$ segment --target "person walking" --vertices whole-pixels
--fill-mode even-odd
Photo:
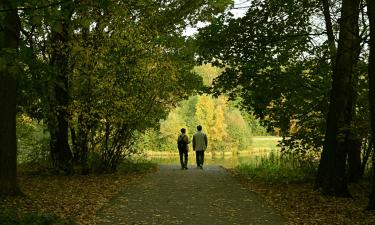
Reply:
[[[178,137],[177,142],[177,144],[179,152],[180,159],[181,169],[188,169],[187,165],[188,161],[188,144],[190,143],[187,135],[186,134],[186,129],[184,128],[180,129],[181,133]]]
[[[197,168],[203,169],[204,157],[204,153],[207,147],[208,143],[207,135],[202,131],[202,126],[200,125],[197,126],[197,131],[193,136],[193,140],[192,145],[193,143],[193,149],[196,153],[196,160]]]

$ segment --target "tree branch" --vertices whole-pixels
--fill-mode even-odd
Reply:
[[[64,1],[55,2],[57,3],[52,3],[50,4],[37,7],[22,7],[16,8],[2,9],[1,8],[0,13],[5,12],[13,11],[15,10],[20,11],[33,10],[37,10],[47,8],[58,5],[66,3],[72,0],[62,0]]]

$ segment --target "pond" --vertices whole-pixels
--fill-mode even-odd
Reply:
[[[233,168],[241,164],[251,164],[255,165],[259,163],[261,159],[265,158],[272,152],[278,154],[279,150],[278,143],[281,139],[280,137],[270,136],[253,136],[252,139],[252,146],[246,151],[242,151],[238,153],[226,152],[223,154],[218,154],[214,155],[209,152],[205,153],[205,165],[220,165],[227,168]],[[175,152],[162,152],[150,151],[146,153],[146,158],[156,163],[161,164],[179,164],[179,157],[177,149]],[[190,149],[188,163],[189,167],[193,168],[196,166],[195,159],[195,152]]]
[[[258,164],[262,158],[265,158],[273,150],[266,150],[261,153],[258,152],[254,154],[233,154],[222,156],[224,155],[217,156],[209,154],[205,154],[205,160],[204,165],[218,165],[222,166],[226,168],[233,168],[241,164]],[[152,162],[159,164],[179,164],[179,155],[171,153],[169,154],[161,154],[159,155],[155,154],[147,155],[146,158]],[[188,167],[193,168],[196,166],[195,159],[195,152],[190,151],[188,161]]]

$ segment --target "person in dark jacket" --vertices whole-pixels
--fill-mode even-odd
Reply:
[[[186,129],[184,128],[181,129],[181,134],[178,136],[177,143],[178,148],[179,152],[181,167],[181,169],[188,169],[187,165],[188,161],[188,145],[190,142],[188,137],[186,134]]]
[[[208,143],[207,135],[202,131],[202,127],[203,126],[199,125],[197,127],[197,132],[193,135],[193,139],[192,143],[193,145],[193,149],[196,153],[196,160],[197,168],[203,169],[204,157],[204,153],[207,147]]]

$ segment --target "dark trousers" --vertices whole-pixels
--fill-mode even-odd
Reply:
[[[196,151],[196,162],[197,166],[203,166],[204,160],[204,151]]]
[[[182,169],[183,168],[187,168],[188,158],[188,151],[186,150],[179,150],[180,161]]]

